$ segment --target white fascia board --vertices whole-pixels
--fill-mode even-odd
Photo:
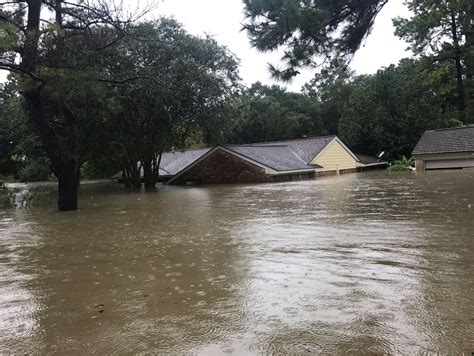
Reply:
[[[378,162],[365,164],[360,162],[357,163],[357,167],[367,167],[383,165],[387,165],[388,163],[389,162],[381,161],[383,162]]]
[[[306,173],[310,173],[317,172],[320,170],[315,168],[313,169],[294,170],[288,171],[276,171],[276,173],[271,173],[268,175],[282,175],[293,174],[297,174],[302,173],[300,174]]]

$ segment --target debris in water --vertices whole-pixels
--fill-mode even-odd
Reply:
[[[96,304],[94,308],[98,310],[99,313],[103,313],[104,311],[104,304]]]

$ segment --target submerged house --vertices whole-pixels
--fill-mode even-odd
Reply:
[[[474,168],[474,127],[464,127],[460,128],[456,128],[429,130],[424,133],[412,152],[415,161],[416,171],[440,169],[449,169]]]
[[[304,179],[312,179],[320,176],[350,173],[385,166],[388,162],[381,161],[376,158],[362,155],[356,155],[335,135],[328,136],[307,138],[293,140],[237,145],[220,145],[210,148],[163,153],[160,166],[160,177],[168,184],[182,185],[193,184],[279,182]],[[122,177],[120,173],[112,177],[116,179]]]

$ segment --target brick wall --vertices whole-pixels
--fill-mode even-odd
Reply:
[[[344,169],[339,171],[340,174],[344,174],[355,173],[359,170],[356,168],[353,168],[349,169]]]
[[[314,178],[330,176],[337,175],[337,171],[333,170],[334,171],[329,171],[317,172],[314,174]]]

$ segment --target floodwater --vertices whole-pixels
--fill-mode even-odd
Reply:
[[[80,194],[80,212],[56,213],[53,193],[44,195],[38,209],[0,211],[0,353],[31,354],[116,354],[146,353],[257,354],[261,353],[388,354],[438,353],[470,355],[474,350],[474,171],[442,171],[425,174],[372,172],[290,183],[199,187],[160,187],[156,193],[132,193],[113,185],[84,186]]]

